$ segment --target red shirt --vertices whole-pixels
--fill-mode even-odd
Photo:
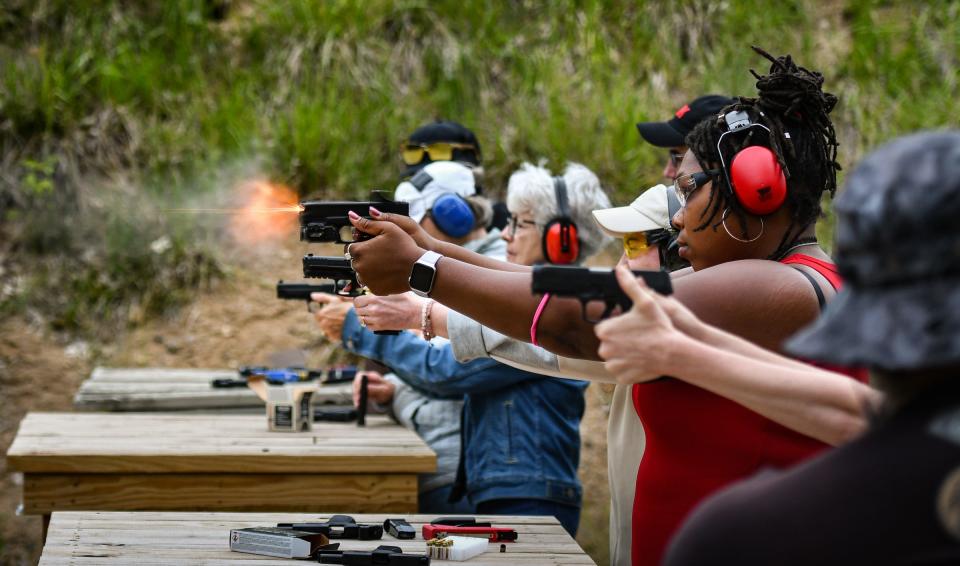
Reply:
[[[632,562],[634,566],[659,565],[670,538],[690,511],[703,499],[715,491],[737,480],[749,477],[764,468],[786,468],[819,452],[826,444],[786,428],[733,401],[677,379],[665,378],[633,386],[633,401],[646,433],[646,448],[638,471],[633,512]],[[838,290],[841,282],[833,264],[796,253],[780,262],[808,265],[820,273]],[[852,376],[863,379],[862,371]]]

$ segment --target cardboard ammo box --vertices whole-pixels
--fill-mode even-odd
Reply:
[[[313,533],[273,527],[251,527],[253,528],[234,529],[230,530],[230,550],[238,552],[285,558],[308,558],[313,556],[320,547],[329,543],[328,537],[321,533]]]
[[[248,384],[266,404],[268,430],[290,432],[311,431],[314,413],[312,398],[317,390],[317,386],[299,383],[291,383],[279,385],[271,385],[261,378],[254,377],[248,380]]]

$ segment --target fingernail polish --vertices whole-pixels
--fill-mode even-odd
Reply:
[[[372,206],[370,206],[369,209],[371,215],[375,217],[380,217],[382,213],[379,210]]]
[[[353,211],[348,211],[348,217],[353,220],[357,220],[360,218],[358,214],[357,214]]]

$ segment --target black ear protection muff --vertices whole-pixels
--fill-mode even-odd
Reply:
[[[717,148],[724,174],[734,196],[746,212],[761,216],[771,214],[781,207],[787,196],[786,179],[775,154],[767,147],[758,143],[769,143],[770,131],[766,126],[752,121],[747,113],[741,110],[728,112],[721,117],[721,122],[725,124],[727,129],[718,139]],[[723,143],[728,136],[727,145],[731,144],[735,137],[748,144],[732,155],[730,151],[724,152]],[[758,136],[756,142],[750,138],[754,136]]]
[[[553,182],[558,206],[558,216],[550,220],[545,227],[542,236],[542,248],[545,259],[552,264],[574,264],[579,258],[579,243],[576,223],[572,219],[569,208],[568,197],[565,180],[559,176],[553,178]]]
[[[446,193],[436,199],[428,212],[439,230],[443,233],[454,238],[461,238],[473,231],[476,221],[476,215],[468,202],[458,194],[452,193]],[[422,191],[434,179],[424,170],[420,170],[409,181],[418,191]]]

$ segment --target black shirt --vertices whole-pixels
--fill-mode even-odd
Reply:
[[[690,516],[671,542],[665,562],[667,566],[709,565],[940,564],[960,564],[960,388],[956,386],[924,396],[858,439],[784,472],[765,472],[722,491],[701,504]]]

